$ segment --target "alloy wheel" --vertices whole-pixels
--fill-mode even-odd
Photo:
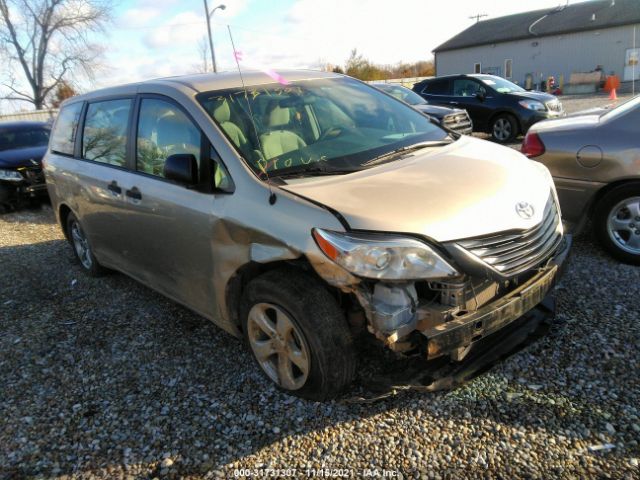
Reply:
[[[263,371],[275,382],[281,387],[288,390],[296,390],[304,386],[310,371],[310,360],[309,349],[300,331],[289,315],[281,307],[268,303],[258,303],[249,310],[247,329],[247,335],[250,346]]]
[[[640,255],[640,197],[631,197],[623,200],[614,206],[610,212],[607,224],[607,231],[611,239],[619,248],[629,253],[636,255]]]
[[[512,130],[511,123],[505,118],[500,118],[495,121],[493,128],[493,133],[495,138],[501,141],[504,141],[511,137]]]
[[[87,239],[78,222],[74,221],[71,226],[71,235],[74,247],[79,260],[84,268],[89,270],[92,266],[91,250]]]

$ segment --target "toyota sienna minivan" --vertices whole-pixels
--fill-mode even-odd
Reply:
[[[46,178],[54,210],[84,272],[95,277],[108,269],[120,271],[195,311],[235,336],[244,337],[259,367],[280,389],[316,401],[334,397],[350,384],[358,368],[353,335],[371,335],[397,354],[460,361],[481,341],[531,311],[549,295],[571,242],[563,233],[556,193],[548,169],[510,149],[447,131],[406,104],[352,78],[325,72],[283,71],[281,84],[260,72],[209,74],[169,78],[106,89],[66,100],[58,116],[45,159]]]

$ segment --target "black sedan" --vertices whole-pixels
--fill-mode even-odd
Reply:
[[[471,120],[465,110],[434,105],[431,104],[411,90],[403,86],[384,83],[374,83],[371,85],[389,94],[410,105],[438,121],[439,123],[447,128],[462,134],[471,134],[473,129]]]
[[[519,134],[525,134],[532,125],[541,120],[557,118],[565,115],[562,105],[555,96],[542,92],[528,91],[503,78],[491,75],[479,74],[445,76],[424,80],[414,85],[413,90],[431,103],[466,109],[473,120],[474,131],[491,133],[494,139],[501,143],[511,142]]]
[[[33,198],[47,194],[46,186],[41,162],[47,148],[50,132],[50,126],[43,122],[12,122],[10,123],[0,123],[0,209],[13,208],[26,199]]]

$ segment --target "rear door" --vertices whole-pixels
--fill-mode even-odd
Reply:
[[[131,132],[134,169],[123,192],[126,214],[122,218],[122,227],[127,237],[126,259],[128,272],[137,279],[202,313],[210,315],[214,304],[213,286],[212,235],[214,194],[206,191],[211,179],[208,144],[198,126],[178,104],[168,98],[157,95],[143,95],[137,100],[135,118]],[[164,178],[164,163],[171,154],[192,154],[197,158],[202,188],[180,185]]]
[[[451,100],[450,95],[450,88],[451,80],[448,78],[437,78],[426,83],[421,91],[417,92],[430,103],[438,105],[448,105]]]
[[[123,229],[122,218],[128,213],[124,199],[124,192],[129,174],[127,165],[128,129],[133,109],[133,97],[128,98],[115,98],[90,102],[85,106],[83,120],[80,130],[82,133],[80,151],[81,160],[76,161],[73,171],[77,177],[73,183],[77,189],[74,195],[74,201],[79,219],[90,241],[96,256],[100,262],[108,266],[119,269],[123,268],[122,254],[127,248],[128,238]]]

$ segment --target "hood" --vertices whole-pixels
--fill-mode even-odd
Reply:
[[[600,122],[600,115],[582,115],[580,116],[573,116],[547,120],[536,123],[531,127],[529,131],[537,133],[543,133],[551,131],[555,132],[566,131],[571,131],[579,129],[592,128]]]
[[[39,147],[32,147],[0,151],[0,168],[15,168],[24,166],[27,167],[41,165],[41,161],[47,149],[47,146],[41,146]]]
[[[415,154],[389,163],[351,174],[326,177],[310,177],[288,181],[282,188],[331,208],[343,215],[352,229],[416,234],[428,237],[440,242],[485,235],[507,230],[531,228],[542,220],[543,211],[551,191],[552,181],[547,169],[537,162],[531,161],[515,150],[471,137],[462,137],[449,146],[418,150]],[[517,214],[515,205],[526,201],[534,207],[534,216],[526,221]]]
[[[537,100],[545,104],[552,101],[557,101],[557,97],[551,94],[546,93],[537,91],[525,91],[523,92],[512,92],[507,95],[511,95],[529,99]]]
[[[413,107],[421,112],[438,119],[442,119],[445,115],[457,113],[464,113],[464,110],[459,109],[455,109],[442,106],[438,106],[429,104],[421,104],[419,105],[414,105]]]

